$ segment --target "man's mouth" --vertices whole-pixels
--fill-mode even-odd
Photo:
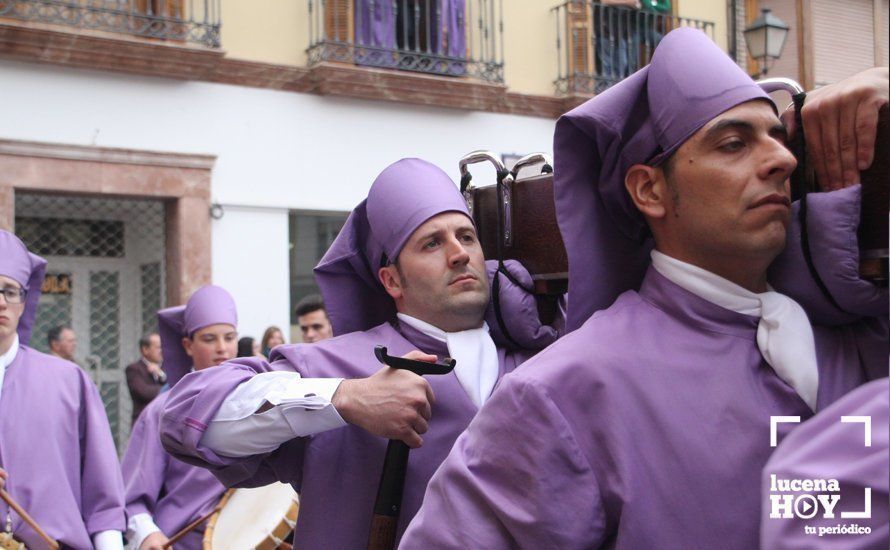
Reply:
[[[468,274],[464,274],[459,276],[452,280],[453,281],[449,284],[452,285],[465,281],[475,281],[476,277],[472,275]]]
[[[775,205],[782,206],[786,208],[790,208],[791,202],[787,196],[778,193],[774,193],[766,196],[760,199],[751,205],[751,209],[763,206]]]

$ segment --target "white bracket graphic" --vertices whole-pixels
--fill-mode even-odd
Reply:
[[[770,416],[770,446],[774,448],[777,446],[777,425],[781,423],[801,423],[801,416]]]
[[[841,416],[841,423],[860,423],[864,424],[864,432],[865,430],[864,443],[864,447],[871,447],[871,416]]]

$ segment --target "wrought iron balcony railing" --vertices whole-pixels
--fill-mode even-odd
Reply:
[[[168,41],[194,43],[213,48],[220,47],[220,0],[0,0],[0,19],[12,19],[62,25],[76,28],[112,32]]]
[[[557,35],[558,76],[554,84],[558,95],[590,95],[599,93],[626,77],[648,63],[655,48],[663,36],[672,29],[682,26],[698,28],[713,38],[714,22],[673,16],[672,14],[628,7],[605,5],[593,0],[569,0],[551,9],[556,15]]]
[[[307,52],[309,66],[324,62],[334,62],[450,76],[465,76],[495,83],[503,83],[503,37],[502,0],[308,0],[310,42]]]

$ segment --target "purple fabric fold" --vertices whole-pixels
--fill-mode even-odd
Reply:
[[[19,321],[17,332],[21,345],[28,345],[36,314],[42,286],[45,275],[46,261],[42,258],[30,252],[21,240],[13,234],[4,230],[0,230],[0,274],[15,280],[27,292],[24,311]]]
[[[861,186],[856,185],[845,189],[821,193],[812,193],[807,196],[807,227],[813,264],[832,297],[843,310],[838,310],[823,293],[809,273],[803,253],[798,213],[800,205],[795,203],[792,209],[792,221],[788,229],[786,247],[769,268],[769,280],[775,289],[793,298],[803,306],[815,324],[838,325],[849,323],[863,317],[888,317],[888,291],[862,279],[859,274],[859,249],[857,235],[861,210]]]

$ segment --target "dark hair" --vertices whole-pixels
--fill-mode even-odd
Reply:
[[[140,350],[151,346],[151,337],[159,334],[155,332],[151,332],[147,333],[140,337],[139,342],[139,346]]]
[[[254,342],[254,338],[249,336],[245,336],[238,340],[237,353],[237,357],[250,357],[254,355],[253,348]]]
[[[50,329],[47,334],[47,343],[51,346],[53,342],[58,342],[61,338],[61,333],[65,330],[72,330],[70,326],[66,325],[59,325]]]
[[[311,313],[318,310],[325,310],[325,305],[322,297],[318,294],[312,294],[305,297],[299,301],[295,308],[295,312],[297,317]]]

